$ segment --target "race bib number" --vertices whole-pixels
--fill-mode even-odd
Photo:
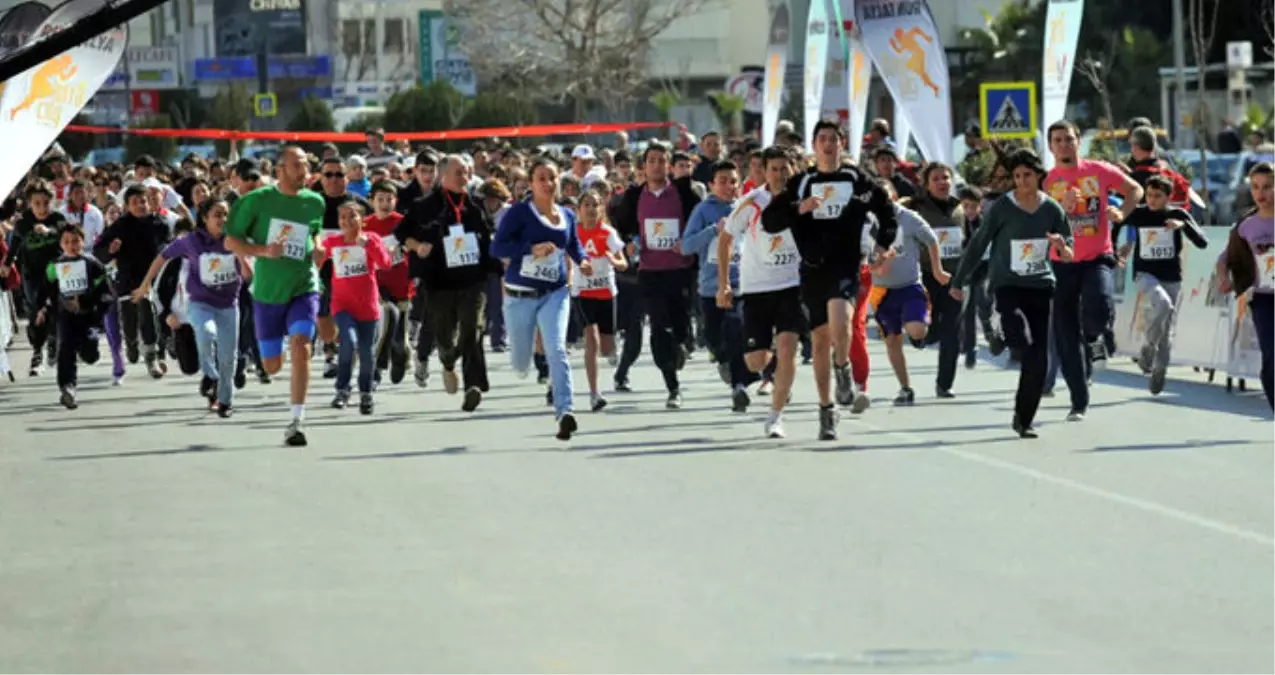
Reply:
[[[1043,274],[1047,272],[1049,244],[1048,239],[1015,239],[1011,241],[1012,254],[1011,261],[1011,271],[1018,276],[1034,276]]]
[[[676,219],[665,219],[647,218],[644,224],[646,242],[644,247],[653,251],[669,251],[675,249],[680,240],[680,222]]]
[[[1172,232],[1166,229],[1150,228],[1138,228],[1139,240],[1139,257],[1144,260],[1154,261],[1159,260],[1170,260],[1176,258],[1176,249],[1174,243],[1174,236]]]
[[[1258,288],[1262,290],[1270,290],[1275,289],[1275,247],[1270,247],[1264,252],[1256,254],[1257,269],[1258,273],[1256,283]]]
[[[382,237],[382,240],[391,257],[391,265],[396,266],[404,262],[406,258],[402,245],[393,234]]]
[[[199,257],[199,278],[202,285],[209,288],[222,286],[231,284],[238,280],[238,273],[235,266],[235,260],[233,254],[202,253]]]
[[[960,258],[962,253],[963,245],[963,234],[960,228],[956,227],[941,227],[934,228],[937,238],[941,259],[947,259]]]
[[[76,295],[88,291],[88,280],[87,267],[84,260],[77,260],[65,262],[55,263],[59,292],[63,295]]]
[[[812,186],[812,196],[822,197],[823,201],[812,213],[814,218],[818,220],[834,219],[839,217],[853,195],[853,184],[844,182],[834,182]]]
[[[278,244],[283,246],[283,254],[285,258],[296,260],[302,260],[306,259],[307,242],[310,236],[308,227],[299,223],[292,222],[273,217],[269,223],[268,238],[270,244]]]
[[[477,265],[480,260],[480,252],[476,234],[469,232],[452,232],[446,240],[446,263],[448,268],[457,268]]]
[[[362,246],[343,246],[334,248],[334,273],[337,278],[350,278],[369,274],[369,269],[366,249]]]
[[[795,243],[784,233],[764,236],[763,240],[767,247],[764,257],[765,266],[772,268],[781,268],[796,265],[800,259]]]
[[[577,287],[580,291],[603,290],[613,290],[615,270],[610,260],[606,258],[595,258],[591,260],[593,271],[593,275],[586,275],[578,270],[574,278],[578,280]]]
[[[523,256],[520,271],[521,276],[527,279],[545,282],[558,282],[561,278],[562,251],[558,250],[551,254],[540,258],[530,254]]]
[[[709,248],[706,259],[706,264],[715,265],[719,264],[719,250],[718,252],[719,237],[714,237]],[[732,254],[730,264],[734,265],[738,265],[740,261],[740,256],[738,240],[735,240],[735,245]]]

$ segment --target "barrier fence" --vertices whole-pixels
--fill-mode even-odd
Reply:
[[[1189,245],[1183,250],[1183,280],[1174,327],[1175,334],[1171,361],[1173,365],[1195,367],[1225,373],[1229,378],[1254,379],[1260,376],[1261,355],[1254,326],[1248,315],[1246,299],[1217,291],[1216,262],[1225,249],[1231,228],[1222,226],[1202,227],[1209,240],[1209,246],[1202,250]],[[1130,264],[1117,271],[1117,300],[1115,330],[1119,355],[1137,356],[1144,342],[1142,298],[1134,281]]]

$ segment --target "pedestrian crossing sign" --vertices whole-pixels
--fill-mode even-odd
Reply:
[[[277,95],[274,93],[260,93],[254,95],[253,100],[255,116],[261,118],[274,117],[277,113]]]
[[[1037,118],[1036,87],[1035,82],[995,82],[980,84],[980,120],[984,138],[1013,139],[1032,139],[1036,137],[1038,124]]]

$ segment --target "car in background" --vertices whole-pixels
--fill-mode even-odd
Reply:
[[[1200,149],[1178,150],[1175,155],[1180,165],[1191,178],[1192,187],[1207,200],[1210,224],[1224,224],[1232,222],[1236,214],[1236,200],[1239,191],[1244,184],[1242,155],[1235,153],[1207,153],[1206,159],[1202,159]],[[1207,165],[1207,183],[1201,167]]]

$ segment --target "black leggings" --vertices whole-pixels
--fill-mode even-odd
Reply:
[[[1002,330],[1006,344],[1021,354],[1020,374],[1015,405],[1015,413],[1021,425],[1025,427],[1031,426],[1039,407],[1048,366],[1048,356],[1050,317],[1053,293],[1051,289],[1037,289],[1006,286],[995,290],[995,309],[1000,314]]]

